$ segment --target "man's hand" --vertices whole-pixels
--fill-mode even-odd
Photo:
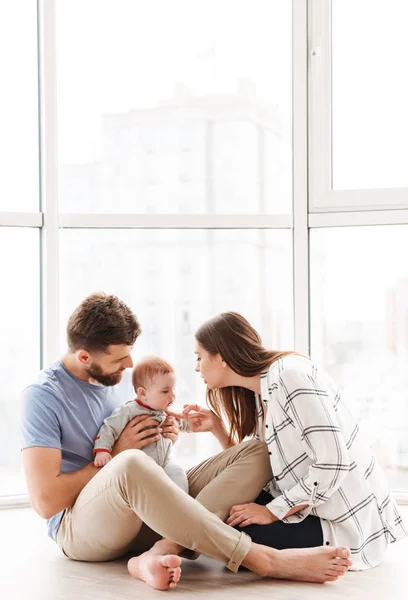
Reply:
[[[100,468],[106,465],[112,458],[110,453],[105,451],[101,451],[96,453],[94,461],[94,465],[99,468]]]
[[[278,518],[274,515],[264,506],[253,503],[233,506],[230,512],[230,515],[226,522],[228,525],[233,526],[239,525],[241,527],[245,527],[251,524],[255,524],[266,525],[278,521]]]
[[[163,437],[170,438],[173,444],[177,441],[179,434],[179,424],[173,413],[167,411],[168,415],[164,422],[162,424],[163,433]]]
[[[112,457],[127,449],[141,449],[159,439],[162,429],[159,425],[156,419],[149,418],[149,415],[139,415],[131,420],[124,429],[112,449]]]

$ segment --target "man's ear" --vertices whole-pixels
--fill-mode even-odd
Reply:
[[[78,359],[84,366],[89,365],[89,364],[91,360],[89,352],[84,349],[81,349],[77,351],[76,355]]]

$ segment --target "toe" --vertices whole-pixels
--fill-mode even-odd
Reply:
[[[175,555],[167,555],[163,557],[161,561],[163,565],[164,566],[171,569],[179,568],[180,563],[181,565],[181,558]]]
[[[180,580],[181,576],[181,570],[177,569],[176,569],[173,574],[172,576],[172,580],[177,583]]]
[[[351,555],[350,549],[344,546],[343,546],[336,548],[337,552],[337,556],[338,556],[344,559],[349,559]]]
[[[339,565],[332,565],[329,570],[339,575],[343,575],[347,570],[346,568]]]
[[[337,567],[333,566],[328,570],[330,570],[332,574],[337,575],[337,577],[343,577],[344,574],[347,573],[347,569],[343,569],[342,567]]]
[[[347,559],[335,559],[332,564],[346,568],[346,569],[351,566],[352,563],[351,560]]]
[[[326,571],[326,576],[329,576],[333,578],[338,578],[339,574],[339,573],[336,572],[331,568]]]

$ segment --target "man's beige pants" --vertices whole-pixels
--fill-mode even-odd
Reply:
[[[223,562],[231,570],[236,572],[249,550],[251,542],[249,537],[224,523],[233,505],[252,502],[272,476],[267,447],[263,442],[249,441],[233,447],[209,459],[188,471],[190,496],[176,486],[153,460],[140,450],[128,450],[121,453],[100,470],[81,492],[73,506],[65,511],[56,539],[57,543],[66,556],[74,560],[87,561],[106,561],[116,559],[129,552],[140,553],[149,548],[154,542],[163,537],[176,543],[191,551],[183,554],[194,559],[201,553]]]

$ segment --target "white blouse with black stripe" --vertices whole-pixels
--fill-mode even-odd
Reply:
[[[388,545],[407,535],[402,519],[391,496],[386,478],[369,445],[362,435],[356,420],[342,400],[340,392],[329,377],[308,359],[297,355],[289,355],[273,363],[267,372],[261,374],[261,396],[256,395],[258,417],[256,437],[267,442],[270,456],[273,478],[266,488],[274,499],[267,506],[273,514],[286,523],[297,523],[311,514],[321,518],[325,545],[346,545],[351,549],[354,571],[376,566],[382,559]],[[283,518],[293,507],[307,504],[307,508],[287,518]]]

